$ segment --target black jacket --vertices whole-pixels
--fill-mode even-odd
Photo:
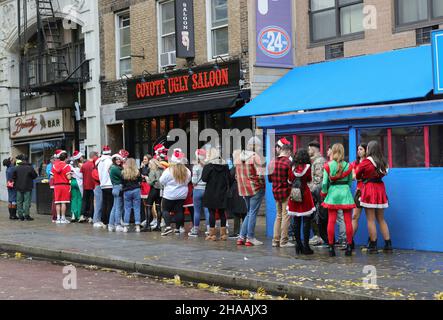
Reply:
[[[130,191],[140,188],[140,185],[142,181],[142,177],[140,176],[139,176],[135,179],[137,180],[127,180],[123,179],[123,186],[122,190],[123,192]]]
[[[238,189],[238,185],[236,179],[236,171],[235,167],[233,168],[232,168],[230,172],[231,176],[231,189],[228,198],[228,210],[231,215],[235,215],[246,214],[247,212],[246,202],[245,202],[244,198],[239,195]]]
[[[19,192],[31,192],[33,189],[33,182],[38,176],[31,164],[25,163],[23,163],[15,167],[14,177],[13,179],[14,181],[16,190]]]
[[[206,183],[206,187],[205,192],[203,198],[203,206],[209,209],[226,209],[227,207],[228,192],[229,192],[231,183],[230,176],[229,167],[224,164],[219,164],[215,163],[210,163],[205,166],[202,173],[202,181]]]

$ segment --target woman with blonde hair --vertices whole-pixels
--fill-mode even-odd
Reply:
[[[328,209],[329,216],[328,227],[329,255],[332,257],[336,256],[334,247],[335,237],[335,226],[337,219],[337,215],[339,210],[343,211],[346,228],[347,239],[346,256],[352,256],[352,242],[353,238],[352,219],[352,211],[356,206],[351,191],[351,187],[353,180],[353,166],[344,160],[344,148],[342,144],[335,144],[332,148],[331,161],[326,164],[323,179],[321,196],[325,198],[323,206]]]
[[[175,216],[176,230],[179,234],[180,227],[184,227],[184,210],[183,206],[188,194],[188,185],[191,180],[191,172],[186,166],[187,160],[181,149],[175,149],[170,161],[170,167],[165,170],[160,178],[160,183],[164,188],[162,203],[162,213],[166,223],[166,227],[164,231],[161,235],[166,236],[174,232],[174,231],[171,227],[171,215]]]
[[[134,210],[135,219],[135,223],[136,227],[135,230],[138,234],[141,230],[140,229],[141,217],[140,213],[141,199],[141,194],[140,185],[142,180],[141,175],[136,163],[135,159],[129,158],[125,163],[123,167],[122,175],[123,179],[123,186],[124,208],[125,209],[124,224],[125,226],[123,232],[127,233],[129,229],[131,210]]]

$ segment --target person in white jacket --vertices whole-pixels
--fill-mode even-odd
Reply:
[[[175,233],[180,233],[180,231],[184,232],[184,211],[183,206],[188,194],[188,185],[191,180],[191,171],[184,165],[187,163],[187,159],[181,149],[175,149],[172,157],[170,161],[170,167],[164,171],[159,181],[164,188],[162,204],[162,213],[166,223],[166,227],[164,231],[161,235],[166,236],[174,232],[174,231],[171,227],[171,216],[175,217],[176,228]]]
[[[112,159],[111,154],[112,152],[109,146],[104,146],[103,148],[102,155],[97,161],[96,163],[100,181],[100,186],[102,190],[103,197],[102,198],[102,223],[107,226],[109,223],[110,212],[111,212],[113,205],[113,199],[112,190],[113,186],[111,181],[110,176],[109,170],[112,165]]]

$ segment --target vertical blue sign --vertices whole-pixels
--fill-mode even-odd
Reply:
[[[432,45],[433,63],[434,85],[434,94],[443,94],[443,30],[437,30],[432,33]]]

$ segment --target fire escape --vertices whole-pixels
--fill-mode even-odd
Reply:
[[[37,30],[28,27],[28,9],[26,0],[17,0],[19,7],[22,2],[22,8],[19,18],[19,28],[21,28],[19,43],[20,47],[21,70],[20,74],[21,100],[22,111],[26,111],[26,99],[37,94],[48,93],[54,93],[80,90],[82,84],[89,81],[89,64],[85,57],[84,41],[80,40],[75,43],[64,43],[64,36],[65,32],[62,19],[56,17],[54,6],[58,5],[58,0],[34,0],[36,4]]]

